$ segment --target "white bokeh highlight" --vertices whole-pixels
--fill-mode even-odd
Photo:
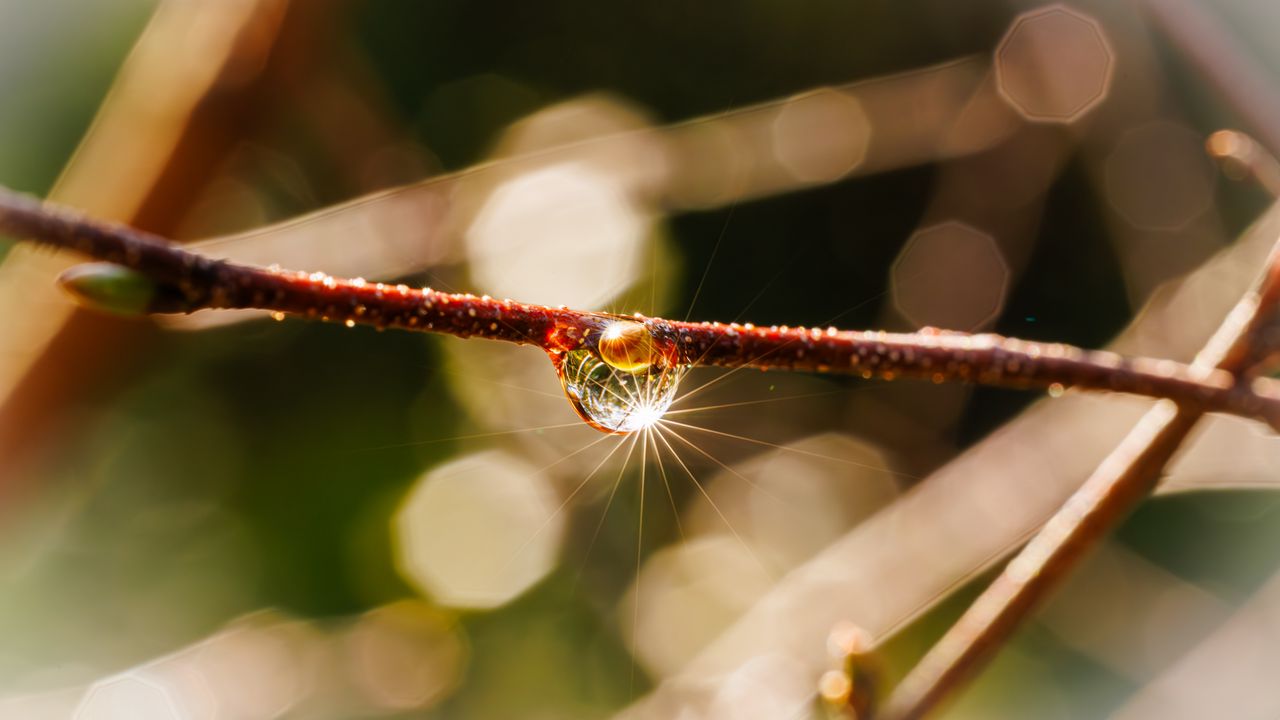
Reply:
[[[406,579],[443,605],[470,608],[494,608],[512,600],[547,574],[554,566],[563,534],[564,513],[558,512],[557,500],[544,475],[531,465],[505,452],[491,451],[461,457],[429,471],[412,490],[396,514],[395,527],[399,569]]]
[[[497,186],[485,200],[465,236],[471,274],[478,289],[493,296],[517,298],[521,301],[584,308],[598,308],[631,284],[636,276],[650,225],[648,216],[634,203],[619,178],[587,163],[569,162],[540,168],[514,177]]]
[[[106,678],[92,685],[88,690],[73,716],[74,720],[181,720],[190,716],[180,711],[169,689],[163,684],[141,672],[134,671]]]

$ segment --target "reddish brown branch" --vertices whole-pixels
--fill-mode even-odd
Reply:
[[[145,311],[162,313],[189,312],[209,308],[255,308],[329,320],[533,344],[555,354],[595,344],[602,330],[619,316],[394,285],[240,265],[194,253],[164,239],[117,224],[106,223],[0,188],[0,232],[71,250],[132,269],[156,284]],[[671,351],[673,361],[682,364],[832,372],[884,378],[907,377],[1019,387],[1075,387],[1168,398],[1186,407],[1258,418],[1280,426],[1280,392],[1269,382],[1250,386],[1235,383],[1230,373],[1193,373],[1188,366],[1166,360],[1134,359],[1057,344],[1034,343],[992,335],[976,335],[930,330],[909,334],[684,322],[638,317]]]

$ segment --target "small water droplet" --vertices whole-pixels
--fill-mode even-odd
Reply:
[[[619,320],[588,336],[582,346],[572,351],[551,354],[566,395],[577,414],[591,426],[606,433],[627,434],[653,425],[660,420],[674,401],[685,368],[671,362],[672,353],[641,323]]]

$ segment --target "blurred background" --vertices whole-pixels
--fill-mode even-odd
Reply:
[[[578,307],[703,320],[910,330],[929,325],[1189,360],[1247,286],[1280,228],[1265,192],[1222,176],[1203,151],[1212,131],[1235,126],[1280,149],[1280,8],[1265,0],[986,2],[643,4],[237,0],[0,0],[0,182],[250,262]],[[157,321],[109,318],[76,311],[52,282],[75,258],[0,240],[0,718],[809,718],[831,627],[848,620],[882,640],[886,680],[901,676],[975,594],[995,563],[1049,515],[1150,405],[1135,399],[783,374],[690,372],[669,423],[648,443],[603,436],[576,420],[547,361],[536,349],[224,312]],[[1280,441],[1241,419],[1209,418],[1170,470],[1165,495],[1146,504],[950,709],[953,718],[1276,717],[1280,635]]]

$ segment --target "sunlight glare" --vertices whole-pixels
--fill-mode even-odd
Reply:
[[[656,424],[661,420],[670,404],[662,404],[642,403],[637,405],[631,414],[631,422],[628,424],[636,430],[642,430],[650,428]]]

